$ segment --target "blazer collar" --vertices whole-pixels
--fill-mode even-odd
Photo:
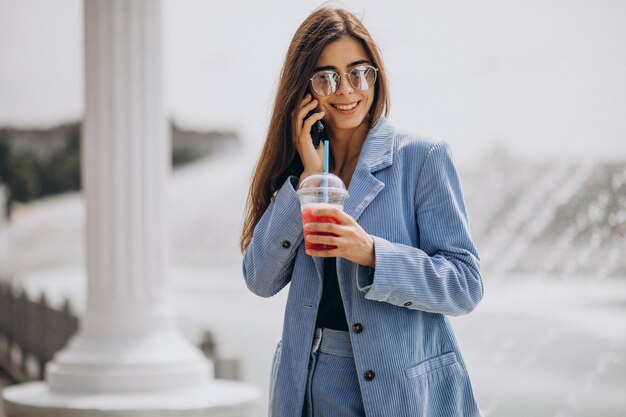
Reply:
[[[359,159],[358,165],[362,165],[370,172],[374,172],[389,166],[393,163],[394,128],[384,116],[381,116],[377,122],[370,130],[364,142]]]

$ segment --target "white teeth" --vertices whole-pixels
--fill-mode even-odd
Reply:
[[[340,110],[350,110],[355,108],[358,104],[358,102],[355,102],[355,103],[348,105],[343,105],[335,104],[334,106]]]

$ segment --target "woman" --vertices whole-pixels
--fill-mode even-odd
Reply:
[[[281,342],[277,348],[272,369],[270,416],[402,416],[471,417],[480,415],[462,357],[446,316],[470,313],[484,296],[478,255],[471,238],[459,180],[446,143],[435,143],[395,129],[386,118],[389,108],[386,76],[381,56],[366,28],[355,16],[341,9],[319,8],[304,21],[293,38],[284,63],[267,138],[251,184],[241,242],[244,278],[250,290],[262,297],[272,296],[290,283]],[[306,231],[329,232],[338,236],[306,236],[309,241],[337,246],[335,250],[305,250],[299,202],[296,193],[298,183],[308,175],[323,171],[323,145],[314,148],[310,130],[318,120],[324,120],[330,139],[330,170],[344,181],[350,193],[343,210],[321,209],[313,214],[336,217],[340,224],[320,223],[307,224]]]

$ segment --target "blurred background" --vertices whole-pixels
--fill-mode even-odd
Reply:
[[[334,2],[361,16],[382,51],[390,81],[391,121],[398,127],[450,143],[461,175],[473,233],[482,257],[486,297],[473,314],[452,320],[485,416],[622,416],[626,415],[626,196],[626,2],[610,0],[495,1],[362,1]],[[272,355],[281,331],[285,291],[270,299],[259,299],[246,290],[241,273],[238,240],[249,179],[266,131],[282,61],[294,31],[319,2],[163,0],[164,92],[173,148],[168,221],[171,269],[168,275],[174,291],[182,331],[198,345],[206,329],[213,334],[217,354],[240,364],[233,376],[267,389]],[[61,305],[67,298],[78,314],[84,309],[84,203],[79,188],[80,125],[83,113],[83,40],[82,1],[0,0],[0,179],[4,213],[0,221],[0,279],[21,286],[35,299],[43,292],[52,304]]]

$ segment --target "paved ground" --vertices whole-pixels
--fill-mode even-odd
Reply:
[[[626,282],[605,280],[561,281],[548,277],[515,279],[510,277],[491,283],[487,282],[486,298],[474,313],[453,320],[467,362],[475,384],[476,393],[487,417],[565,417],[582,416],[623,417],[626,406],[626,339]]]
[[[480,404],[487,417],[623,417],[626,409],[626,355],[626,280],[580,280],[564,281],[549,277],[488,277],[486,281],[486,297],[473,314],[452,319]],[[285,291],[270,299],[261,299],[250,294],[239,281],[238,272],[182,277],[178,282],[178,301],[181,325],[189,335],[195,334],[197,325],[214,329],[221,351],[244,359],[244,377],[267,390],[269,368],[274,346],[280,337]]]
[[[487,417],[581,417],[585,416],[624,417],[626,398],[622,394],[626,388],[626,300],[626,279],[605,280],[591,279],[565,280],[545,276],[541,277],[487,277],[485,299],[472,314],[452,319],[480,404]],[[180,328],[190,340],[197,342],[204,329],[210,329],[215,335],[218,351],[223,356],[241,359],[241,371],[243,379],[267,390],[271,359],[281,331],[286,290],[269,299],[257,298],[246,289],[239,268],[179,268],[172,271]],[[79,268],[53,270],[30,276],[28,290],[36,294],[44,288],[50,301],[60,301],[65,294],[74,299],[74,305],[84,306],[82,275]],[[258,415],[263,415],[266,405],[266,395],[258,408]]]
[[[487,277],[485,299],[472,314],[452,319],[480,404],[487,417],[623,417],[626,409],[626,331],[626,280],[561,280],[551,277]],[[189,339],[196,342],[205,328],[214,331],[219,353],[223,356],[241,359],[243,379],[267,390],[271,359],[281,331],[286,290],[269,299],[257,298],[246,289],[238,269],[185,268],[173,271],[172,278],[179,315],[180,328]],[[50,299],[59,299],[62,294],[80,298],[83,291],[70,291],[81,286],[78,270],[58,270],[51,276],[32,276],[30,290],[35,292],[45,287]],[[265,415],[266,394],[257,409],[256,415]],[[83,305],[82,300],[76,300],[76,305]]]

